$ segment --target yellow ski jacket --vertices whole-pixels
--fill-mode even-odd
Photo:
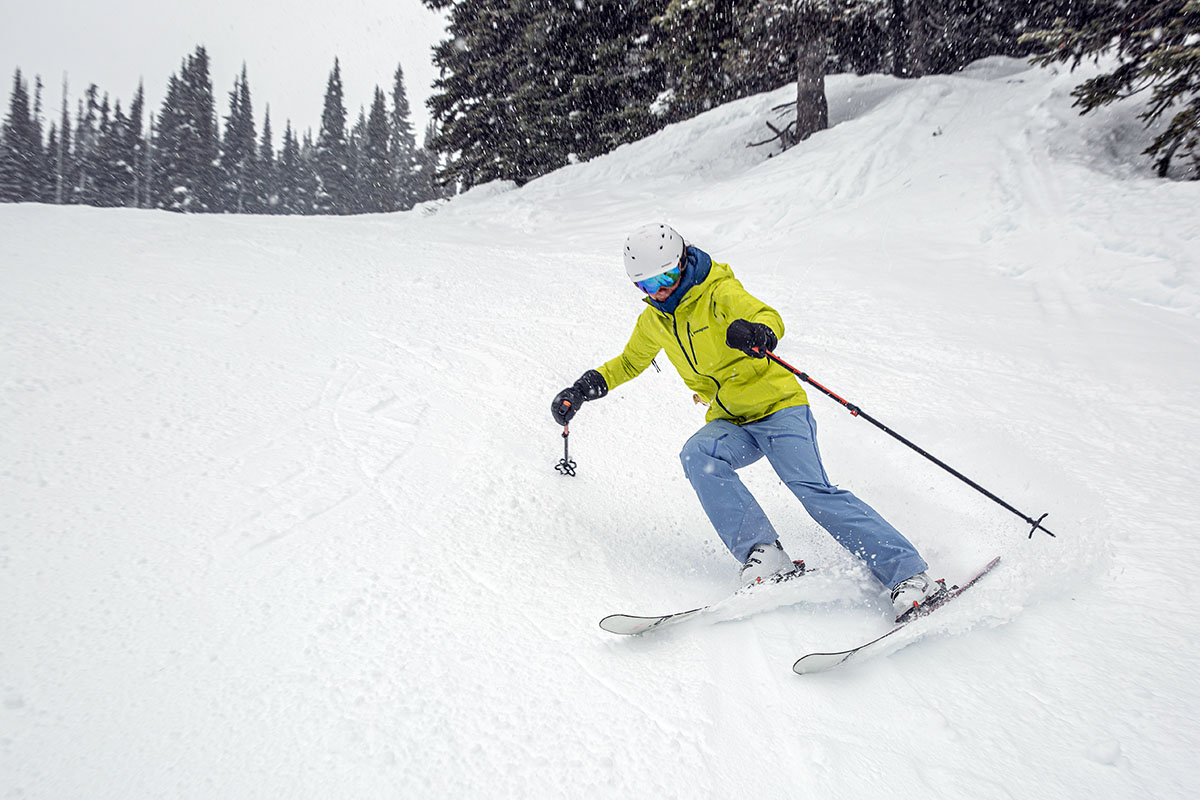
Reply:
[[[610,390],[642,373],[661,350],[665,352],[687,386],[709,405],[706,422],[724,418],[738,425],[752,422],[787,407],[808,405],[806,393],[792,374],[764,358],[752,358],[724,343],[729,323],[739,318],[768,325],[780,340],[784,333],[783,321],[775,310],[749,294],[735,277],[728,264],[714,263],[704,251],[688,246],[688,263],[678,288],[663,304],[646,297],[648,308],[644,309],[622,354],[597,368]]]

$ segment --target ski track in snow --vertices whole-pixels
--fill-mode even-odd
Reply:
[[[830,78],[831,128],[781,156],[745,146],[792,88],[732,103],[591,162],[568,167],[519,189],[496,183],[408,214],[355,218],[190,217],[118,210],[0,205],[3,503],[0,509],[0,789],[9,797],[732,797],[878,797],[881,791],[973,797],[1189,797],[1200,701],[1192,671],[1200,606],[1182,568],[1200,555],[1194,528],[1200,445],[1200,186],[1148,179],[1135,107],[1077,117],[1069,105],[1074,76],[991,58],[958,74],[904,82],[881,76]],[[613,638],[595,627],[604,614],[679,611],[726,596],[736,575],[678,467],[677,450],[703,420],[667,363],[584,408],[570,429],[576,479],[552,471],[563,444],[546,411],[554,392],[620,350],[639,310],[617,256],[626,230],[655,217],[672,222],[785,317],[780,355],[1034,517],[1059,535],[1026,539],[1027,525],[811,390],[829,475],[863,496],[918,544],[934,571],[954,581],[999,554],[1003,564],[962,599],[896,635],[885,652],[827,674],[795,677],[789,665],[802,654],[859,644],[888,629],[886,597],[864,569],[820,531],[763,463],[743,471],[793,555],[820,569],[769,597],[732,605],[642,638]]]

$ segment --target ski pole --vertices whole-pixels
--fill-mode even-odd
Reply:
[[[1032,539],[1033,533],[1039,529],[1053,537],[1057,536],[1040,524],[1049,513],[1043,514],[1035,520],[1017,509],[980,485],[872,417],[856,405],[847,401],[811,378],[805,373],[793,367],[768,350],[764,350],[763,354],[771,361],[787,369],[802,381],[811,385],[846,408],[852,415],[864,419],[956,477],[1025,521],[1032,526],[1028,537]]]
[[[569,431],[568,426],[564,425],[562,436],[564,444],[564,457],[556,464],[555,469],[561,474],[565,476],[576,476],[576,462],[569,457],[568,444]]]

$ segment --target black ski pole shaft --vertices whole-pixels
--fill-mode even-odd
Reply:
[[[790,371],[803,382],[808,383],[843,406],[854,416],[864,419],[1003,507],[1019,517],[1032,527],[1029,534],[1029,538],[1039,529],[1053,537],[1057,536],[1040,524],[1049,513],[1045,513],[1035,520],[1022,512],[999,497],[869,415],[855,404],[849,402],[819,383],[803,372],[793,367],[771,352],[764,350],[764,354],[768,359]]]
[[[564,456],[555,467],[558,472],[563,475],[572,477],[576,475],[576,462],[570,459],[568,444],[569,430],[568,426],[564,425],[562,434],[564,450]]]

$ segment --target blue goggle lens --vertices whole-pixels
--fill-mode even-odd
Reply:
[[[643,292],[650,295],[657,293],[661,289],[674,285],[679,279],[681,274],[682,268],[678,266],[661,274],[639,281],[635,281],[635,285]]]

